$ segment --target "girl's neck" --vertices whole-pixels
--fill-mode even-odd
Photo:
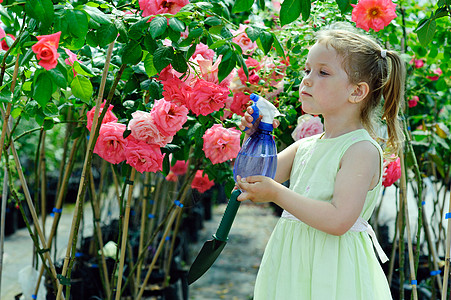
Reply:
[[[333,138],[337,137],[350,132],[360,129],[364,128],[363,124],[359,121],[353,121],[348,119],[340,120],[328,121],[325,117],[324,121],[324,125],[325,131],[323,137],[322,135],[322,139]]]

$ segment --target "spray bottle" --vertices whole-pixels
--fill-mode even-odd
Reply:
[[[277,151],[274,139],[272,135],[274,117],[279,116],[283,116],[271,102],[255,94],[251,94],[250,99],[254,102],[252,106],[253,110],[252,116],[254,124],[260,114],[263,116],[256,132],[251,135],[244,143],[236,158],[233,171],[235,182],[238,175],[243,178],[255,175],[262,175],[274,179],[277,167]]]

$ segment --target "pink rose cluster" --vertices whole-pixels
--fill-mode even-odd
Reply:
[[[383,170],[383,176],[382,181],[383,179],[382,185],[385,187],[389,187],[401,177],[401,170],[400,159],[399,157],[395,159],[394,155],[389,159],[384,159]]]
[[[210,180],[207,174],[206,173],[205,175],[203,170],[198,170],[195,175],[194,179],[193,179],[191,184],[191,188],[197,190],[201,193],[203,193],[210,189],[215,184],[213,180]]]
[[[248,76],[246,76],[243,68],[240,68],[232,80],[230,86],[233,96],[229,98],[226,106],[231,112],[243,116],[250,100],[248,94],[255,93],[259,93],[267,99],[270,100],[274,99],[279,93],[283,91],[283,87],[284,83],[283,78],[285,76],[287,67],[289,65],[288,61],[275,59],[271,57],[265,56],[260,62],[251,57],[247,58],[245,62],[248,70]]]
[[[220,124],[215,124],[204,133],[203,140],[204,140],[203,149],[206,156],[213,164],[221,163],[227,161],[236,157],[240,149],[240,140],[241,132],[233,128],[225,128]]]
[[[170,167],[170,171],[168,175],[166,176],[166,180],[169,181],[177,182],[178,180],[178,176],[184,175],[186,173],[188,166],[188,162],[186,161],[182,161],[178,160],[175,164]]]
[[[245,30],[249,27],[246,25],[240,24],[238,30],[231,30],[231,31],[234,36],[231,40],[240,46],[242,50],[242,53],[246,55],[252,55],[257,47],[258,47],[256,42],[252,42],[252,41],[248,36]]]
[[[163,86],[163,95],[165,99],[179,106],[184,105],[197,116],[202,115],[206,116],[225,107],[226,100],[229,94],[229,86],[232,74],[230,75],[220,83],[218,79],[218,68],[223,56],[219,56],[214,62],[214,52],[203,44],[198,44],[195,53],[190,59],[190,69],[184,78],[184,74],[179,73],[173,69],[170,65],[160,72],[159,77]]]
[[[180,9],[189,3],[189,0],[139,0],[139,6],[142,11],[142,16],[145,17],[153,15],[163,14],[167,13],[171,14],[175,14],[180,11]]]
[[[104,159],[111,163],[116,164],[126,160],[127,163],[141,173],[146,172],[156,172],[162,170],[162,165],[164,156],[161,152],[161,148],[171,141],[176,132],[181,129],[183,125],[187,120],[188,110],[185,106],[178,106],[164,99],[160,99],[155,101],[153,108],[150,112],[138,111],[134,112],[128,126],[131,133],[127,138],[123,137],[126,127],[125,125],[117,122],[118,120],[112,111],[113,106],[110,105],[100,127],[99,136],[94,149],[94,153],[96,153]],[[87,127],[91,131],[95,108],[87,113]],[[104,110],[104,104],[100,109]]]
[[[308,114],[301,115],[298,119],[297,125],[295,129],[292,133],[292,137],[295,141],[318,134],[322,133],[324,131],[323,126],[321,119],[317,116],[312,116]]]

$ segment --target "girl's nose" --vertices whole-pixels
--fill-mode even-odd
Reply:
[[[305,85],[306,86],[311,86],[312,82],[308,75],[305,75],[301,82],[301,84]]]

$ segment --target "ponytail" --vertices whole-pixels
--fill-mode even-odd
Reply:
[[[406,72],[404,63],[398,54],[391,51],[387,51],[386,59],[390,61],[387,79],[383,87],[382,93],[384,100],[382,119],[385,120],[388,134],[387,146],[391,151],[392,153],[397,154],[404,139],[404,135],[402,129],[402,125],[398,117],[399,111],[403,109],[404,97],[404,87]]]

